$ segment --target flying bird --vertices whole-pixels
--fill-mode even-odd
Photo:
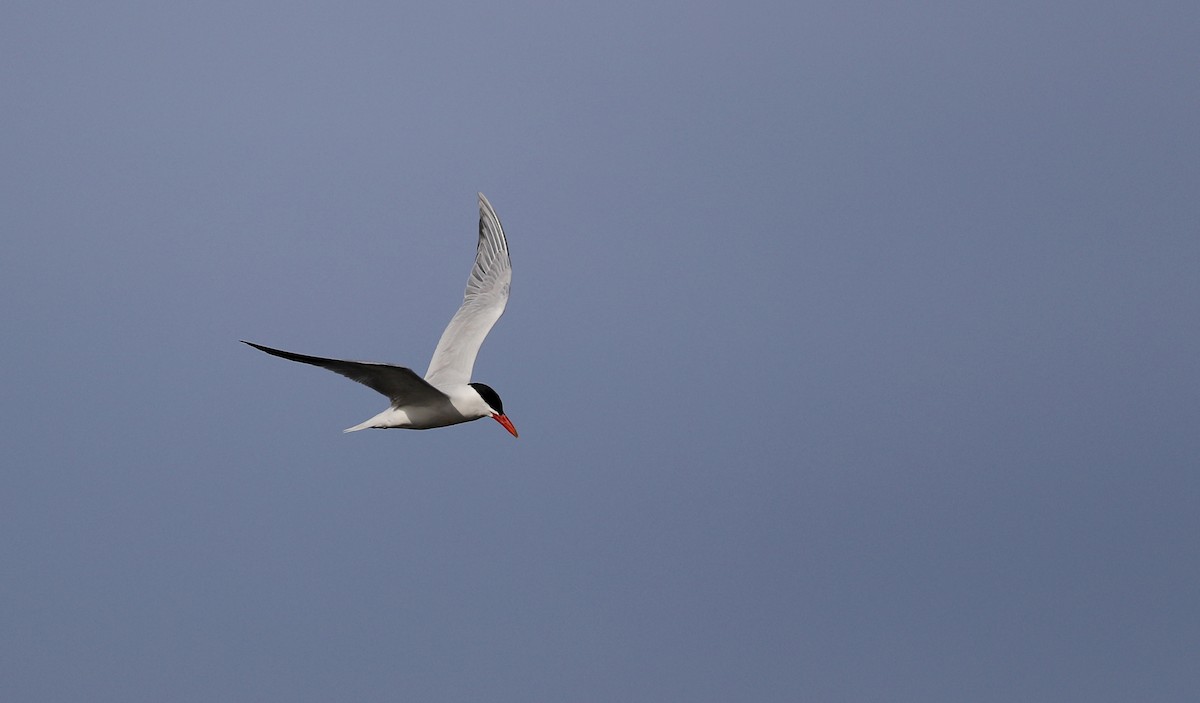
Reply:
[[[475,359],[483,341],[504,310],[509,296],[511,265],[506,238],[497,215],[484,195],[479,193],[479,233],[475,261],[469,276],[463,302],[442,334],[423,379],[409,368],[390,364],[341,360],[304,355],[272,348],[242,340],[246,344],[277,357],[325,368],[364,385],[388,397],[391,403],[386,410],[343,432],[374,428],[430,429],[491,417],[515,437],[519,434],[504,412],[501,398],[491,387],[470,380]]]

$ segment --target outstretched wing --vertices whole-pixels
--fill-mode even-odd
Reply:
[[[434,386],[443,387],[466,384],[470,380],[474,362],[483,341],[504,310],[508,299],[511,279],[511,263],[506,239],[499,220],[492,207],[483,194],[479,193],[479,233],[476,258],[468,280],[463,303],[442,334],[424,379]]]
[[[394,408],[414,403],[418,404],[446,400],[446,396],[421,378],[409,368],[387,364],[333,359],[304,355],[271,348],[242,340],[247,344],[266,353],[282,358],[325,368],[364,385],[382,394],[391,400]]]

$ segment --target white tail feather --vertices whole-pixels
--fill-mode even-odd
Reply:
[[[400,427],[408,424],[407,415],[402,411],[392,408],[388,408],[382,412],[359,424],[344,430],[344,433],[354,432],[365,429],[378,428]]]

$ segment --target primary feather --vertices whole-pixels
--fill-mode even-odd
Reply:
[[[512,270],[507,241],[497,216],[485,196],[479,192],[479,234],[476,257],[468,279],[463,302],[442,334],[424,379],[434,386],[439,387],[465,384],[470,380],[475,360],[483,341],[504,310],[509,296]]]

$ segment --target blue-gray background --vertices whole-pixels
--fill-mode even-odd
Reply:
[[[1185,701],[1200,697],[1200,332],[1200,16],[1194,2],[949,2],[97,3],[9,0],[0,11],[3,384],[0,424],[0,697],[7,701],[894,701]],[[501,392],[521,439],[488,421],[428,432],[339,433],[383,408],[382,397],[326,372],[268,357],[236,342],[242,338],[308,353],[411,364],[420,371],[461,296],[474,249],[477,189],[491,197],[510,236],[515,272],[510,308],[486,342],[475,375]]]

